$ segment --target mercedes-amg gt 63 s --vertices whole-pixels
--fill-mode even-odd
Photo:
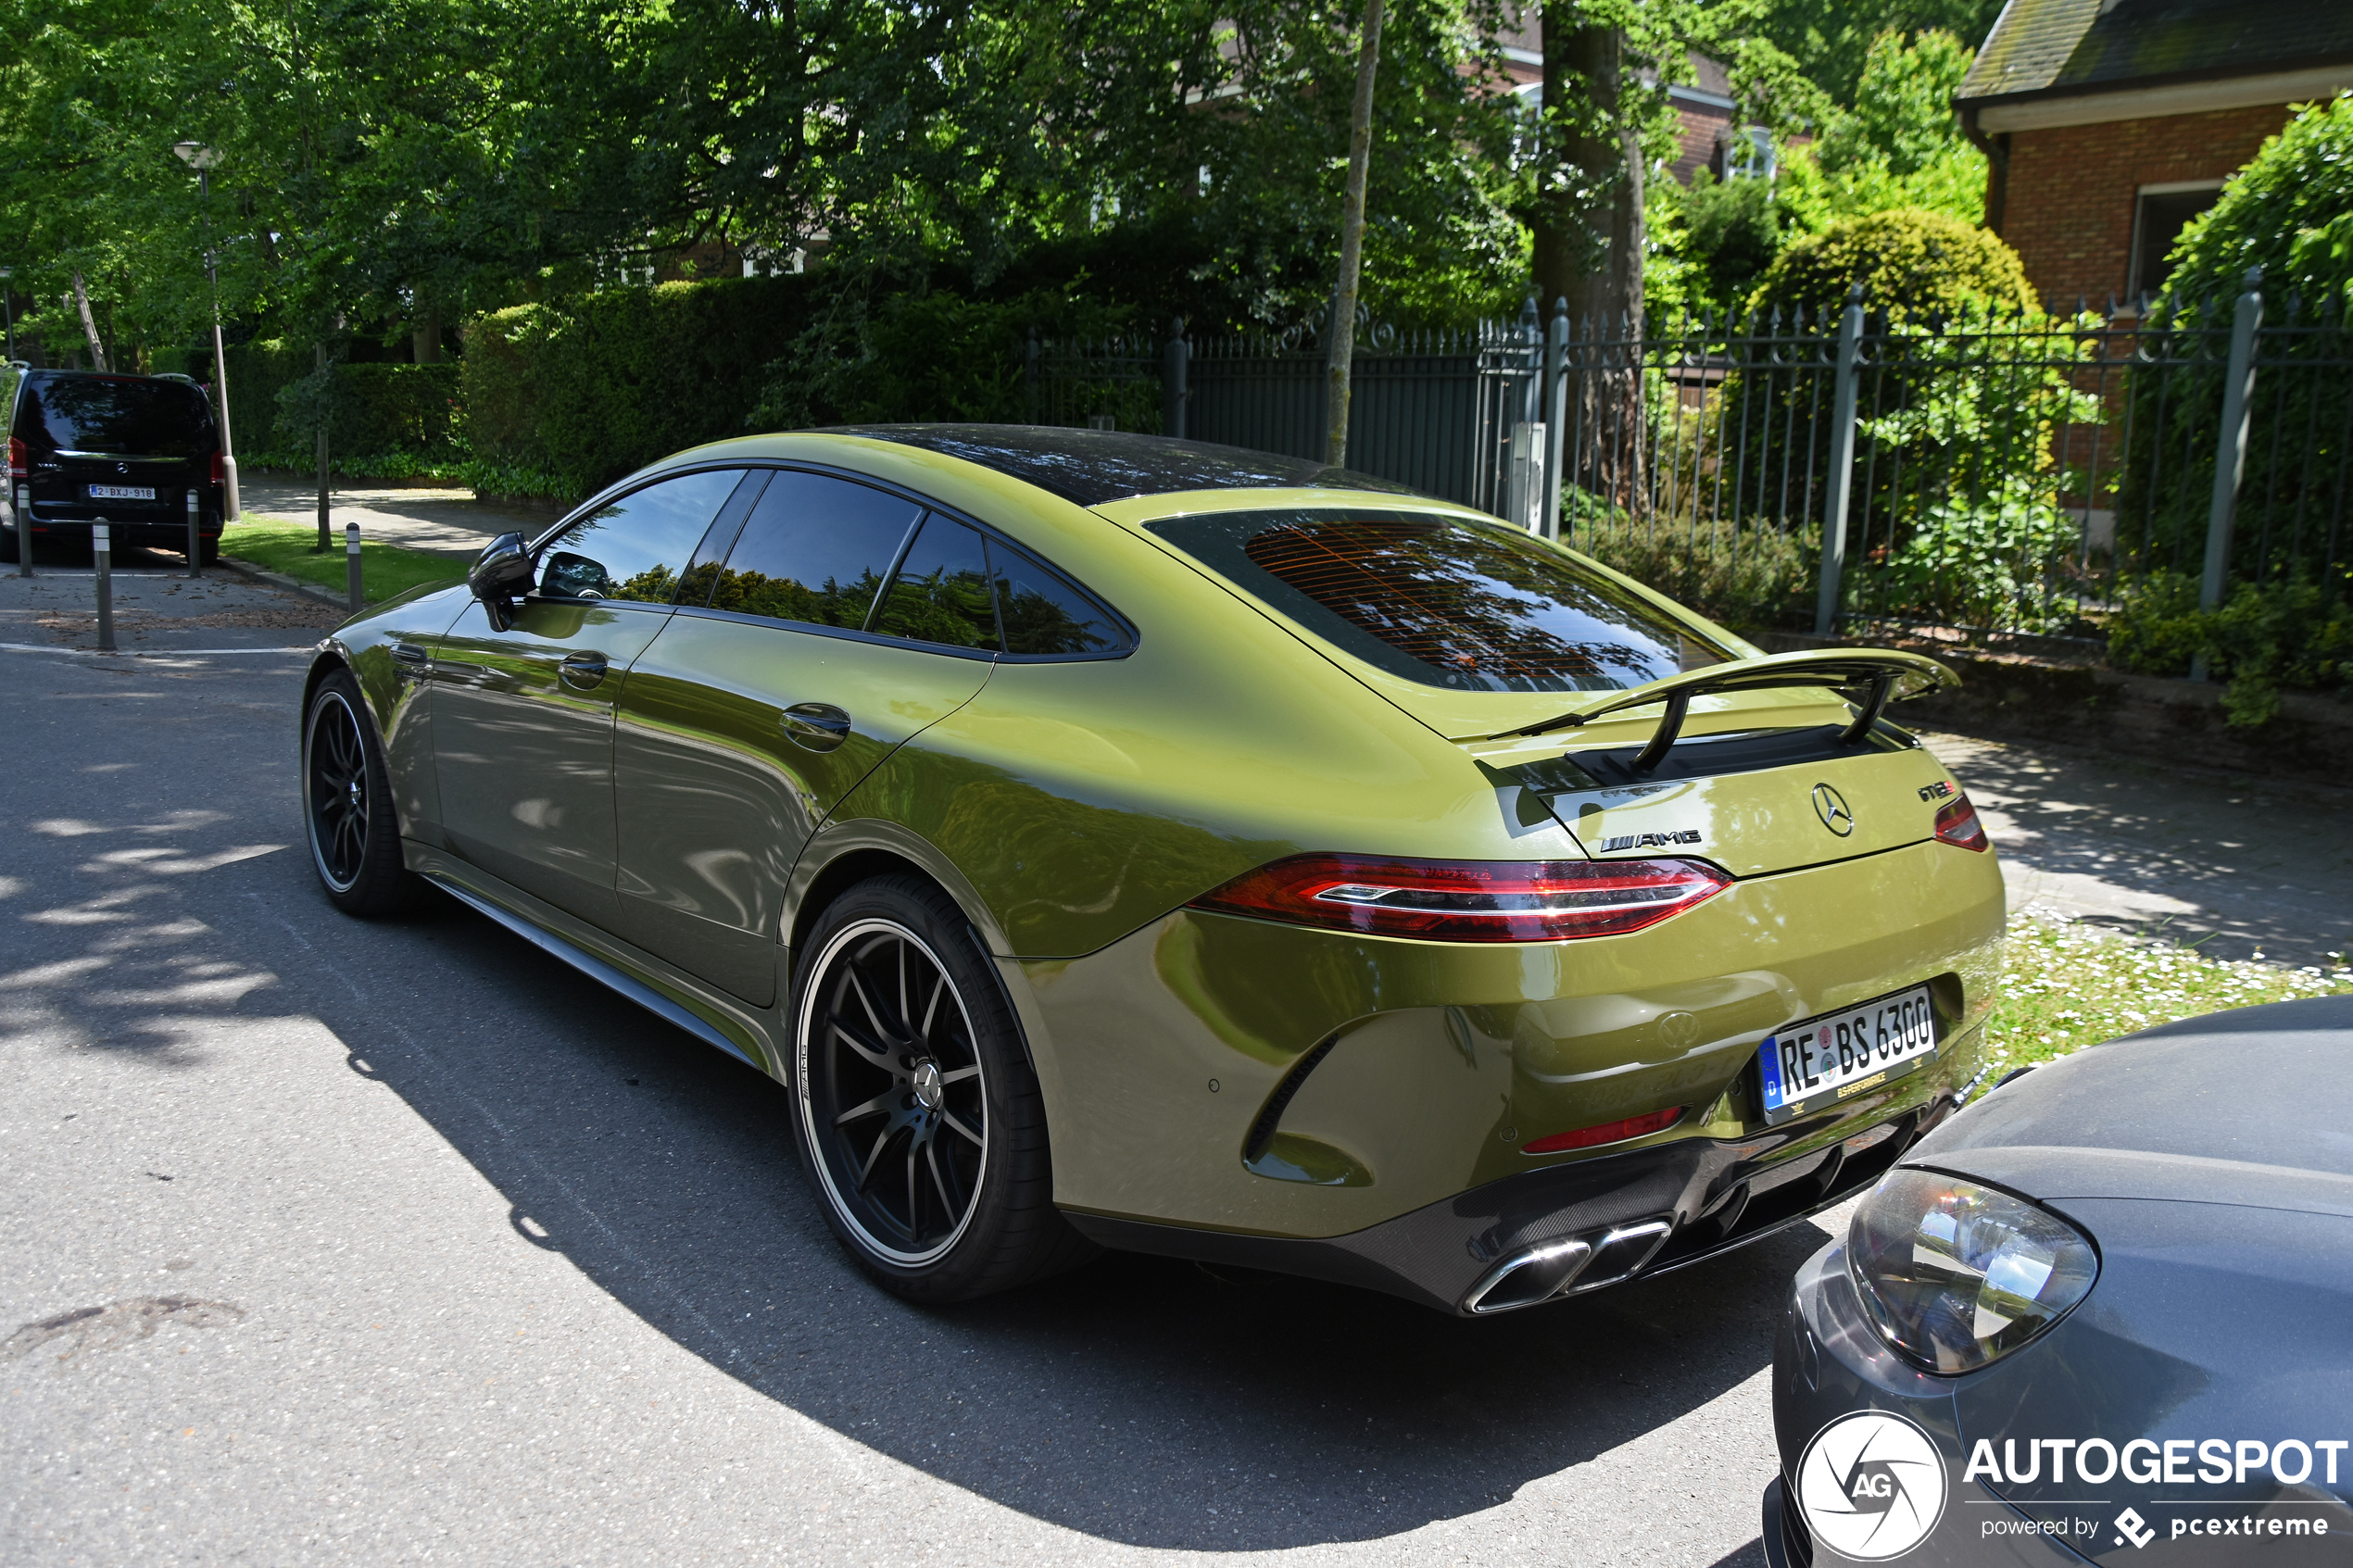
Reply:
[[[1494,1314],[1672,1268],[1747,1241],[1870,1185],[1979,1080],[2005,905],[1998,868],[1967,796],[1886,709],[1953,679],[1927,658],[1854,648],[1773,656],[1569,549],[1376,479],[1264,453],[1106,432],[926,424],[743,438],[686,451],[621,482],[536,537],[495,540],[460,583],[417,591],[355,618],[320,646],[302,700],[301,767],[310,847],[330,898],[355,915],[390,911],[429,882],[789,1088],[794,1138],[839,1237],[887,1287],[937,1301],[1013,1286],[1109,1247],[1285,1271],[1381,1289],[1451,1313]]]

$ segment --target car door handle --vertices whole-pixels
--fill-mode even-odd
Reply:
[[[592,689],[602,682],[608,671],[608,662],[603,655],[592,651],[576,653],[567,656],[559,666],[560,679],[566,684],[581,690]]]
[[[849,738],[852,725],[850,717],[843,710],[829,704],[808,702],[792,705],[782,711],[778,720],[788,737],[804,748],[820,752],[829,751],[839,746]]]

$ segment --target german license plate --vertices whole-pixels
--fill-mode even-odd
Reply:
[[[92,484],[87,487],[88,497],[93,500],[132,500],[154,501],[157,495],[153,486],[135,486]]]
[[[1935,1056],[1935,1021],[1928,986],[1923,985],[1846,1010],[1788,1024],[1763,1041],[1758,1060],[1768,1123],[1775,1123],[1840,1103],[1911,1073]]]

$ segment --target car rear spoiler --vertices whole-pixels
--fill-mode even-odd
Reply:
[[[1692,699],[1698,696],[1793,687],[1828,687],[1857,707],[1857,714],[1841,742],[1851,742],[1869,733],[1890,701],[1909,699],[1960,684],[1958,675],[1939,661],[1921,655],[1877,649],[1826,649],[1760,657],[1709,666],[1601,696],[1595,705],[1489,737],[1502,739],[1536,735],[1584,724],[1611,713],[1662,702],[1665,709],[1657,728],[1631,765],[1638,772],[1655,767],[1667,754],[1680,734]]]

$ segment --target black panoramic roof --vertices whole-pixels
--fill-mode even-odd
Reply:
[[[1420,494],[1400,483],[1315,461],[1221,445],[1120,432],[1032,426],[974,424],[900,424],[837,427],[824,432],[907,445],[954,457],[1002,472],[1085,507],[1126,497],[1199,490],[1263,487],[1347,489],[1406,495]]]

